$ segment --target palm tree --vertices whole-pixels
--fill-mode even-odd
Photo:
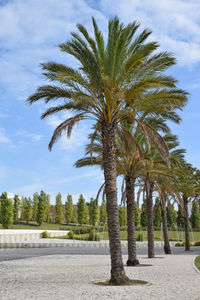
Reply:
[[[41,64],[46,78],[57,83],[56,85],[47,85],[39,87],[35,93],[27,99],[30,104],[44,98],[46,103],[63,99],[65,104],[53,106],[43,113],[41,118],[63,111],[73,111],[75,115],[61,123],[55,130],[49,145],[50,150],[61,134],[67,131],[67,136],[69,137],[75,124],[83,119],[89,119],[99,124],[101,132],[103,145],[103,165],[107,206],[108,224],[111,260],[111,275],[110,284],[125,284],[128,280],[123,267],[118,212],[116,181],[116,159],[115,135],[117,126],[125,120],[136,120],[138,115],[145,110],[150,111],[163,111],[163,107],[170,111],[184,106],[187,100],[185,92],[176,88],[176,82],[171,76],[164,76],[160,73],[175,63],[175,59],[168,52],[163,52],[153,55],[153,51],[158,48],[158,44],[154,42],[145,43],[147,37],[151,34],[150,30],[146,29],[134,39],[133,38],[139,24],[135,22],[126,25],[120,24],[118,18],[109,20],[108,27],[108,36],[106,44],[94,18],[92,18],[94,31],[94,40],[81,24],[76,25],[80,33],[71,32],[72,40],[60,45],[61,50],[73,56],[79,63],[79,71],[64,65],[52,62]],[[151,90],[147,97],[145,92]],[[143,125],[143,131],[147,129]]]
[[[121,131],[117,130],[116,143],[116,160],[117,174],[124,177],[125,185],[125,193],[122,191],[122,197],[125,196],[127,203],[127,221],[128,251],[128,256],[127,265],[132,266],[137,265],[139,262],[137,258],[136,247],[135,224],[134,220],[135,188],[135,182],[139,176],[143,176],[145,168],[144,159],[140,145],[144,143],[145,137],[139,126],[134,132],[134,134],[130,139],[130,135],[126,136],[121,134]],[[76,167],[81,167],[85,166],[98,165],[102,166],[102,143],[100,135],[96,133],[94,142],[93,140],[86,148],[86,157],[78,160],[75,164]],[[149,171],[155,182],[161,186],[161,178],[175,179],[166,172],[167,167],[165,162],[157,149],[152,149],[152,151],[148,154],[154,162],[153,169]],[[157,131],[169,132],[169,129],[162,118],[152,119],[151,117],[145,116],[145,123],[148,123],[152,128],[155,127]],[[177,137],[167,134],[164,138],[169,148],[175,147],[179,144],[175,143],[169,143]],[[163,227],[166,244],[168,235],[165,229],[168,222],[164,222],[166,217],[166,210],[163,215],[163,222],[164,226]],[[170,161],[174,162],[177,155],[170,153]],[[133,137],[137,143],[137,147],[131,142]],[[155,165],[163,166],[161,168],[156,168]],[[163,203],[164,192],[163,192],[161,197]],[[96,156],[91,157],[95,152]],[[149,249],[153,245],[149,244]],[[166,251],[169,249],[165,246]],[[93,138],[91,134],[89,138]],[[164,183],[161,188],[163,190]],[[164,212],[164,208],[162,204],[163,209],[162,212]],[[147,159],[147,153],[145,154]]]
[[[169,150],[169,154],[170,170],[167,164],[156,147],[151,147],[151,152],[144,148],[145,165],[142,176],[144,181],[146,194],[147,215],[148,243],[148,257],[150,258],[154,257],[154,242],[153,209],[153,193],[155,190],[159,193],[161,201],[162,218],[163,226],[164,239],[165,243],[164,247],[165,253],[170,253],[170,248],[168,238],[167,226],[166,215],[166,208],[165,208],[167,196],[167,191],[178,195],[178,191],[176,190],[174,186],[177,182],[173,174],[174,169],[183,162],[183,153],[186,152],[182,149],[176,149],[172,151],[172,149],[177,147],[179,143],[176,136],[168,133],[163,138],[165,141]],[[179,121],[177,118],[177,122]]]
[[[184,157],[185,149],[176,149],[179,144],[178,140],[176,136],[171,134],[167,134],[163,137],[168,147],[170,155],[169,154],[170,167],[169,169],[165,162],[162,158],[159,153],[155,148],[149,155],[149,158],[153,164],[151,170],[149,171],[154,181],[154,188],[159,194],[161,202],[161,207],[162,225],[164,240],[164,248],[165,254],[171,254],[170,244],[169,243],[167,223],[166,208],[166,204],[168,200],[168,195],[173,195],[180,201],[180,196],[178,192],[176,176],[174,174],[177,168],[180,168],[181,164],[184,163]]]
[[[170,164],[171,168],[165,171],[163,175],[157,177],[157,181],[156,183],[158,188],[157,190],[159,193],[161,200],[162,225],[164,240],[164,248],[165,254],[171,254],[171,250],[168,235],[167,219],[166,210],[166,204],[168,200],[169,202],[169,195],[173,195],[178,202],[179,203],[181,202],[181,198],[178,191],[178,183],[174,175],[174,172],[176,172],[176,169],[181,167],[181,166],[184,162],[184,158],[185,150],[183,149],[179,149],[177,148],[179,144],[177,137],[174,135],[166,135],[164,138],[167,143],[170,153]]]
[[[138,171],[141,169],[140,165],[141,161],[136,149],[128,140],[126,136],[119,135],[119,130],[116,136],[116,168],[118,176],[123,176],[125,181],[125,193],[122,187],[122,199],[126,197],[127,207],[127,225],[128,247],[128,255],[127,266],[133,266],[139,264],[137,257],[136,250],[135,222],[134,206],[135,202],[135,181],[138,175]],[[96,132],[94,141],[86,146],[86,157],[79,159],[75,164],[76,167],[82,167],[87,166],[98,165],[102,167],[102,143],[101,136]],[[102,186],[97,195],[97,202],[98,200],[98,194],[102,191]],[[94,152],[97,156],[93,157]]]
[[[184,210],[184,214],[185,234],[185,251],[190,251],[189,232],[189,222],[188,203],[194,198],[196,194],[199,190],[199,184],[197,184],[196,179],[196,169],[192,167],[192,165],[187,163],[183,163],[181,166],[180,170],[177,174],[177,179],[179,182],[179,191],[182,196],[182,202]]]

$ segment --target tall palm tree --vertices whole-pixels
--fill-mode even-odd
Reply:
[[[130,142],[126,136],[119,135],[119,130],[116,139],[116,165],[117,175],[124,177],[125,183],[125,194],[123,190],[122,192],[123,196],[125,196],[127,204],[127,225],[128,247],[128,255],[127,266],[133,266],[140,263],[138,262],[136,251],[135,221],[134,207],[135,201],[135,181],[138,175],[138,172],[141,168],[141,161],[136,149]],[[95,141],[90,144],[86,146],[86,157],[79,159],[75,164],[76,167],[82,167],[87,166],[98,165],[102,167],[102,141],[100,136],[96,133],[95,137]],[[96,156],[93,156],[95,152]],[[98,201],[98,195],[97,198]]]
[[[172,151],[172,149],[178,146],[177,137],[173,135],[168,133],[163,138],[165,141],[169,150],[169,154],[170,170],[166,162],[162,157],[160,153],[156,147],[151,147],[151,151],[148,151],[148,148],[144,149],[145,165],[143,169],[143,178],[145,186],[146,196],[147,215],[148,245],[148,257],[150,258],[154,257],[154,239],[153,212],[153,193],[155,189],[160,194],[162,214],[163,229],[165,240],[165,244],[164,248],[166,253],[170,253],[169,246],[169,241],[167,241],[168,235],[167,231],[166,212],[165,208],[167,195],[166,192],[170,190],[173,193],[179,194],[178,193],[173,184],[177,181],[173,176],[173,169],[179,165],[183,162],[183,157],[184,149],[177,149]],[[179,121],[177,118],[177,122]],[[144,145],[145,148],[145,142]]]
[[[185,251],[190,251],[189,232],[189,221],[188,204],[194,197],[195,199],[196,192],[199,191],[199,184],[196,184],[196,169],[192,167],[192,165],[187,163],[183,163],[181,166],[180,171],[175,175],[177,175],[177,179],[179,182],[179,191],[182,197],[182,203],[184,210],[184,215],[185,235]]]
[[[169,154],[170,168],[168,168],[167,164],[162,158],[160,154],[156,148],[152,149],[150,153],[146,154],[146,158],[148,162],[146,163],[151,180],[154,185],[154,190],[158,192],[160,197],[161,203],[161,207],[162,225],[164,240],[164,250],[167,255],[171,253],[169,241],[168,236],[167,219],[166,212],[166,203],[168,198],[168,194],[175,194],[176,198],[180,201],[180,198],[177,187],[177,182],[176,177],[174,173],[179,166],[184,162],[184,157],[185,149],[175,149],[179,144],[178,140],[176,136],[171,134],[166,134],[163,138],[167,145],[169,150]],[[149,162],[151,167],[148,167]]]
[[[139,25],[136,21],[126,26],[120,23],[117,17],[108,21],[108,36],[106,44],[94,18],[92,18],[94,31],[94,39],[90,36],[86,28],[79,24],[77,26],[79,33],[71,32],[72,40],[60,45],[61,50],[73,56],[79,63],[79,71],[65,65],[52,62],[41,64],[46,78],[57,83],[56,85],[47,85],[39,87],[35,93],[27,99],[30,104],[44,98],[46,103],[63,99],[64,104],[51,107],[42,114],[41,118],[63,111],[73,111],[75,115],[61,123],[55,130],[49,145],[50,150],[61,134],[67,131],[67,136],[70,136],[73,126],[78,122],[85,119],[90,119],[99,124],[101,132],[103,145],[103,165],[107,206],[108,224],[111,260],[111,275],[110,284],[125,284],[128,280],[123,267],[118,212],[116,181],[116,159],[115,134],[118,124],[128,119],[136,120],[138,115],[145,110],[163,111],[163,107],[170,111],[184,106],[187,100],[185,92],[176,88],[176,80],[169,76],[162,75],[162,71],[175,63],[174,57],[166,52],[152,54],[159,46],[154,42],[145,43],[147,38],[151,34],[150,30],[146,29],[134,39],[134,35]],[[146,93],[148,89],[151,93],[147,98]],[[163,155],[168,151],[165,147]],[[143,131],[147,129],[143,125]]]
[[[181,199],[180,195],[178,191],[178,187],[179,183],[176,180],[176,175],[175,177],[174,172],[175,174],[178,167],[179,169],[184,162],[184,158],[185,150],[183,149],[178,149],[179,144],[178,140],[176,136],[169,134],[171,135],[166,135],[164,138],[167,143],[170,153],[170,169],[164,169],[163,175],[158,173],[158,175],[156,181],[157,190],[160,196],[161,202],[162,227],[163,231],[164,243],[164,248],[165,254],[171,254],[171,250],[168,235],[167,219],[166,210],[166,204],[168,200],[169,202],[169,195],[173,195],[174,197],[173,198],[177,199],[177,201],[180,205]]]

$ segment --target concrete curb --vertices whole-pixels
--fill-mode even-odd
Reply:
[[[196,257],[200,256],[200,255],[198,255],[194,257],[193,262],[193,267],[198,274],[200,275],[200,270],[196,267],[195,262]]]
[[[109,242],[107,241],[102,241],[98,242],[92,241],[79,241],[75,240],[75,241],[66,240],[65,242],[61,242],[61,239],[57,240],[55,239],[51,241],[50,239],[42,239],[40,240],[30,241],[18,242],[0,243],[0,248],[2,249],[17,248],[42,248],[63,247],[79,247],[100,248],[108,248],[109,246]],[[146,246],[147,248],[147,243],[146,241],[144,242],[137,242],[137,247],[142,247]],[[163,247],[163,243],[161,242],[155,242],[155,247]],[[123,240],[122,245],[123,247],[127,247],[127,240],[125,243]],[[176,242],[172,242],[170,243],[171,247],[174,247],[175,243]]]

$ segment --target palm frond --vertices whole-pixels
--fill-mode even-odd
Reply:
[[[28,103],[31,104],[41,99],[45,99],[46,104],[47,103],[51,100],[56,100],[62,98],[67,99],[71,99],[72,97],[73,91],[65,88],[52,85],[45,85],[47,86],[42,86],[37,89],[35,93],[30,96],[27,100]]]
[[[51,151],[52,148],[57,139],[62,135],[64,131],[66,132],[67,130],[67,137],[70,137],[71,133],[72,130],[75,124],[81,120],[85,119],[85,113],[80,113],[66,120],[57,126],[57,127],[54,131],[53,135],[48,146],[49,150]]]
[[[77,168],[79,168],[87,166],[95,166],[97,165],[102,166],[102,158],[100,157],[84,157],[86,158],[82,158],[78,160],[74,163],[74,166]]]

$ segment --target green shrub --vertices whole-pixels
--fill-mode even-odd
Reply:
[[[50,236],[50,234],[46,231],[45,230],[42,234],[42,238],[49,238]]]
[[[144,241],[144,234],[143,233],[139,233],[136,238],[136,241]]]
[[[183,246],[185,246],[185,241],[182,242]],[[189,242],[189,245],[192,246],[191,242]]]
[[[90,228],[88,227],[78,227],[74,229],[73,228],[73,232],[76,234],[85,234],[90,232]]]
[[[100,235],[98,234],[97,233],[94,229],[91,229],[89,234],[88,239],[90,241],[99,241],[100,239]]]
[[[184,245],[183,241],[182,243],[178,242],[175,244],[175,247],[183,247]]]
[[[70,231],[68,235],[69,240],[70,239],[74,239],[74,232],[72,231]]]
[[[194,246],[200,246],[200,241],[198,241],[194,243]]]

